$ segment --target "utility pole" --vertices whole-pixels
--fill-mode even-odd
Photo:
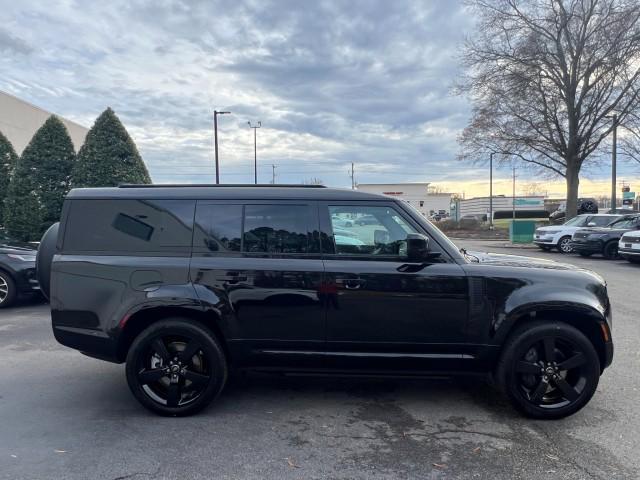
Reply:
[[[218,142],[217,121],[217,115],[229,114],[232,112],[226,111],[220,111],[214,110],[214,139],[215,161],[216,184],[220,184],[219,177],[219,167],[218,146]]]
[[[275,164],[272,164],[272,179],[271,183],[274,184],[275,184],[276,172],[275,174],[276,168],[277,168]]]
[[[492,230],[494,229],[493,220],[493,158],[494,152],[490,152],[490,187],[489,210],[489,229]]]
[[[261,128],[261,121],[258,121],[257,125],[252,125],[250,121],[246,122],[248,123],[249,127],[253,129],[254,133],[254,183],[257,184],[257,134],[256,136],[257,129]]]
[[[617,115],[615,114],[611,117],[613,117],[613,127],[612,158],[612,174],[611,197],[611,208],[613,209],[617,208],[616,190],[617,160]]]
[[[514,221],[516,217],[515,210],[515,204],[516,184],[516,174],[515,163],[513,166],[513,180],[512,201],[512,218]]]
[[[349,175],[351,179],[351,186],[352,190],[355,190],[355,179],[354,164],[355,163],[351,162],[351,166],[350,175]]]

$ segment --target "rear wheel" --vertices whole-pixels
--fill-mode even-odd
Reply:
[[[15,303],[17,297],[17,293],[15,283],[10,275],[3,271],[0,271],[0,308],[5,308],[10,306]]]
[[[563,236],[559,241],[557,245],[558,250],[562,253],[564,254],[568,254],[573,252],[573,249],[571,245],[571,237],[569,236]]]
[[[603,256],[607,259],[615,259],[619,258],[618,251],[618,242],[616,241],[610,241],[610,242],[606,244],[603,250]]]
[[[185,416],[198,412],[216,398],[224,386],[227,376],[227,363],[223,350],[212,332],[199,324],[188,319],[175,318],[160,321],[147,328],[136,337],[127,355],[126,370],[127,381],[132,392],[142,405],[156,413],[167,416]]]
[[[595,392],[599,381],[600,371],[599,358],[592,343],[578,329],[564,323],[538,322],[524,326],[514,333],[505,345],[496,373],[496,377],[500,386],[515,407],[529,417],[543,419],[555,419],[565,417],[576,412],[586,405]]]

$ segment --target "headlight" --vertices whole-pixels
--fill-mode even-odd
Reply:
[[[8,257],[17,260],[27,262],[35,262],[36,260],[36,255],[20,254],[7,254]]]
[[[549,230],[542,233],[552,235],[554,235],[561,232],[559,231],[561,230]]]

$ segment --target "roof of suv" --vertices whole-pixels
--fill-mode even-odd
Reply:
[[[157,185],[142,186],[127,185],[119,187],[99,188],[81,188],[71,190],[66,197],[72,199],[199,199],[288,200],[390,200],[386,196],[345,189],[326,188],[315,186],[260,185],[256,186],[250,185]]]

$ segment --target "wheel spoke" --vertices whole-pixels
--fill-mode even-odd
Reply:
[[[541,367],[535,363],[523,361],[519,361],[516,365],[516,372],[525,374],[538,375],[541,373]]]
[[[194,355],[201,349],[200,343],[192,339],[186,346],[184,350],[180,353],[180,357],[183,362],[189,362]]]
[[[543,341],[544,346],[545,360],[548,362],[555,362],[555,341],[553,337],[546,337]]]
[[[151,345],[154,350],[162,359],[165,363],[169,362],[171,358],[169,353],[165,345],[163,340],[160,338],[156,338]]]
[[[578,353],[573,356],[559,364],[558,367],[561,370],[568,370],[573,369],[586,363],[586,357],[582,353]]]
[[[530,401],[537,404],[542,400],[544,394],[546,393],[548,385],[548,382],[542,379],[534,391],[530,395]]]
[[[167,400],[167,407],[177,407],[181,398],[181,386],[177,381],[176,383],[171,383],[169,386]]]
[[[138,376],[139,379],[142,384],[147,384],[152,383],[157,381],[166,375],[163,369],[150,369],[148,370],[144,370],[139,373]]]
[[[566,380],[561,377],[554,379],[553,381],[563,394],[566,399],[570,401],[574,401],[578,398],[579,394],[570,384],[566,382]]]
[[[210,378],[208,375],[195,372],[187,370],[184,375],[186,379],[191,381],[195,386],[201,386],[205,385],[209,382]]]

